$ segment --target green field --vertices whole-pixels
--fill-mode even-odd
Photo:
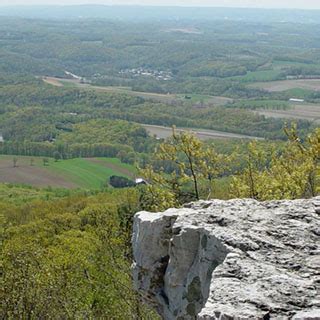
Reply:
[[[259,71],[249,72],[245,75],[243,76],[238,76],[232,77],[232,79],[247,82],[258,82],[271,81],[278,80],[280,73],[280,71],[278,70],[263,70]]]
[[[126,170],[133,172],[134,168],[131,166],[122,163],[117,159],[103,158],[99,159],[97,163],[91,162],[90,160],[81,158],[76,159],[64,160],[56,162],[51,162],[48,168],[51,172],[55,172],[60,175],[67,177],[74,183],[81,187],[91,189],[98,189],[104,186],[109,179],[113,175],[119,175],[128,177],[128,174],[123,172]],[[102,165],[104,161],[105,165]]]
[[[272,66],[275,68],[280,69],[278,68],[282,69],[288,67],[300,67],[315,68],[319,68],[320,66],[320,64],[308,63],[301,62],[295,61],[284,61],[276,60],[272,62]]]
[[[235,108],[241,108],[254,110],[258,109],[285,110],[290,109],[290,105],[288,101],[278,100],[263,100],[256,99],[252,100],[239,100],[234,103],[235,104],[230,104],[229,107]]]
[[[232,99],[224,97],[215,96],[196,94],[178,94],[180,95],[176,95],[176,97],[185,102],[196,103],[202,103],[206,104],[210,103],[216,105],[225,105],[233,101]]]
[[[109,178],[113,175],[124,176],[129,178],[133,178],[135,174],[135,168],[131,165],[121,163],[120,160],[113,158],[89,158],[91,159],[80,158],[56,161],[49,158],[48,164],[44,166],[43,158],[39,157],[7,156],[0,156],[0,183],[7,183],[31,185],[37,187],[53,187],[57,188],[62,187],[72,189],[76,188],[89,189],[100,189],[108,184]],[[13,158],[17,158],[17,166],[13,167]]]
[[[197,102],[201,101],[204,102],[208,102],[211,98],[212,100],[212,96],[197,94],[181,94],[177,95],[177,97],[183,100],[188,100],[194,103]]]
[[[284,91],[284,92],[288,94],[293,98],[303,99],[312,96],[313,92],[314,91],[302,88],[295,88]]]

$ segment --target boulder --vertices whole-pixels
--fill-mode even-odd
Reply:
[[[308,200],[259,202],[250,199],[222,201],[216,200],[191,203],[180,209],[171,209],[160,213],[140,212],[135,215],[133,233],[133,251],[134,255],[133,272],[134,284],[144,301],[157,310],[163,319],[171,320],[206,319],[305,319],[320,319],[320,218],[319,211],[320,197]]]

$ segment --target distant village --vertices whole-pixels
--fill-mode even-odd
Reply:
[[[122,70],[118,73],[124,75],[132,75],[135,77],[144,76],[148,77],[152,77],[158,80],[167,81],[171,80],[173,79],[173,75],[171,71],[155,70],[151,69],[139,68],[135,68],[131,69],[128,69]]]

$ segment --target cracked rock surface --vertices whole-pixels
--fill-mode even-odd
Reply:
[[[170,209],[162,213],[141,212],[136,214],[134,221],[133,240],[134,263],[133,267],[134,285],[143,297],[146,303],[155,308],[162,317],[169,320],[208,319],[287,319],[320,320],[320,197],[308,200],[258,202],[251,199],[222,201],[216,200],[191,203],[180,209]]]

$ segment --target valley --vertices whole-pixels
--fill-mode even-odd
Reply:
[[[42,77],[43,81],[48,84],[58,87],[71,87],[88,90],[94,90],[99,92],[112,93],[124,94],[137,97],[140,97],[148,100],[148,99],[159,102],[170,103],[180,103],[186,100],[190,100],[190,102],[198,103],[201,101],[207,104],[211,104],[215,105],[220,106],[233,102],[233,99],[225,97],[201,95],[193,94],[190,95],[186,94],[164,94],[148,92],[144,92],[134,91],[129,87],[105,86],[95,86],[89,83],[84,83],[77,79],[58,78],[52,77]]]
[[[318,222],[320,186],[320,10],[185,7],[187,0],[178,7],[74,5],[51,5],[31,6],[26,0],[23,6],[0,6],[0,211],[2,296],[0,319],[101,319],[126,320],[194,319],[203,317],[233,319],[314,318],[314,307],[318,304],[316,283],[313,278],[317,269]]]

